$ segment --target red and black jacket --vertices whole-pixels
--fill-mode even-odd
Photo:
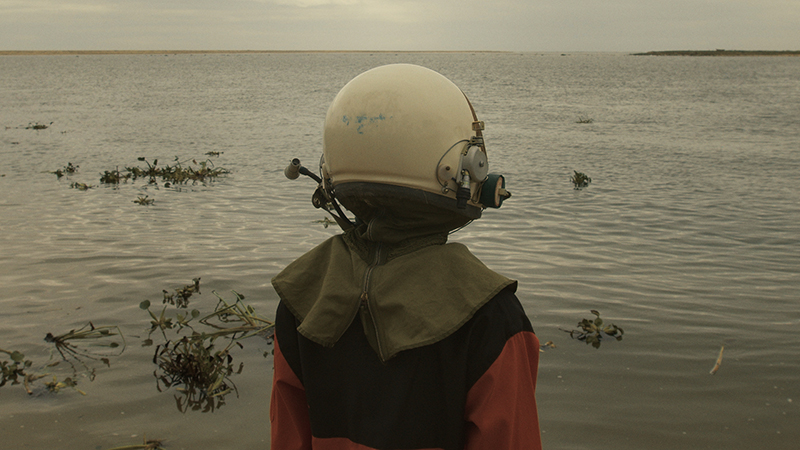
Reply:
[[[368,343],[359,320],[354,320],[346,332],[332,348],[324,347],[307,339],[297,332],[298,321],[282,302],[276,313],[275,370],[270,411],[273,450],[296,450],[441,449],[445,450],[478,449],[541,449],[541,443],[535,396],[539,343],[521,305],[510,287],[502,291],[482,307],[457,331],[437,343],[401,352],[383,364]]]

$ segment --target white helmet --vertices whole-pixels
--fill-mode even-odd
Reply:
[[[407,196],[456,212],[471,219],[479,218],[483,207],[497,207],[510,195],[505,190],[502,175],[488,175],[488,163],[482,135],[483,123],[478,120],[468,99],[458,87],[441,74],[423,67],[407,64],[393,64],[375,68],[361,74],[345,85],[332,102],[325,119],[321,173],[325,191],[351,209],[346,199],[358,197],[366,191],[400,198]]]

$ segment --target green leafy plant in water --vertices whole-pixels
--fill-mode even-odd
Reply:
[[[123,174],[117,169],[115,169],[110,171],[106,171],[101,175],[100,182],[106,184],[111,184],[118,185],[120,182],[128,180],[131,176],[130,174]]]
[[[197,293],[200,294],[200,282],[201,278],[197,277],[192,280],[192,284],[183,286],[182,288],[175,289],[175,293],[171,294],[166,290],[162,290],[164,297],[162,303],[173,305],[179,308],[188,308],[189,300],[193,293]]]
[[[574,171],[574,175],[570,178],[573,184],[575,189],[580,189],[587,186],[591,183],[592,179],[585,174],[580,172]]]
[[[199,316],[200,312],[194,308],[188,315],[176,311],[173,323],[173,317],[167,317],[166,312],[169,304],[179,309],[184,309],[188,307],[190,299],[193,293],[200,293],[200,282],[201,278],[197,277],[192,280],[193,284],[176,289],[174,293],[162,289],[164,306],[159,316],[157,316],[149,309],[151,305],[150,301],[146,300],[140,303],[140,308],[147,311],[151,317],[151,328],[148,335],[148,339],[144,341],[144,346],[152,345],[151,335],[155,330],[160,330],[163,337],[167,342],[166,330],[171,330],[176,325],[180,331],[185,327],[192,328],[190,322]]]
[[[94,187],[95,186],[88,185],[83,183],[75,182],[70,185],[71,188],[79,189],[78,190],[82,191],[86,191]]]
[[[325,217],[325,218],[313,221],[313,223],[318,223],[322,224],[324,228],[328,228],[328,226],[332,224],[336,224],[336,222],[327,217]]]
[[[576,122],[576,123],[583,124],[590,124],[594,122],[595,121],[591,118],[580,116]]]
[[[45,341],[53,344],[56,352],[73,368],[73,378],[77,378],[77,371],[76,362],[80,364],[88,375],[91,382],[95,377],[95,369],[91,368],[85,361],[87,359],[100,361],[110,367],[110,357],[122,354],[126,347],[126,342],[118,326],[108,326],[96,327],[91,322],[77,330],[73,329],[66,333],[57,336],[47,332]],[[111,350],[100,352],[84,348],[84,346],[103,347]],[[120,341],[116,340],[117,336]],[[112,342],[104,342],[110,340]]]
[[[54,350],[58,352],[63,360],[69,363],[72,369],[73,376],[60,381],[55,374],[51,382],[46,382],[45,386],[49,392],[56,393],[65,388],[72,388],[83,395],[87,395],[77,387],[78,368],[75,363],[79,363],[92,381],[95,377],[95,370],[86,363],[85,359],[98,360],[110,366],[110,361],[109,357],[121,354],[125,347],[124,338],[117,326],[95,327],[91,322],[83,328],[56,336],[48,332],[44,340],[54,344]],[[1,387],[10,381],[12,385],[23,382],[27,394],[33,394],[31,383],[52,374],[48,373],[28,372],[33,364],[31,360],[26,360],[23,354],[17,351],[10,352],[0,349],[0,353],[6,353],[12,361],[0,361],[2,372]],[[116,342],[93,344],[114,349],[111,353],[100,353],[79,347],[76,343],[85,340],[94,340],[119,337],[123,343]],[[46,367],[55,367],[62,361],[51,361]]]
[[[51,124],[52,126],[53,122],[50,122],[50,124],[44,124],[37,122],[35,123],[29,123],[27,127],[24,129],[40,130],[47,129]]]
[[[612,337],[619,341],[621,340],[624,333],[623,329],[613,324],[605,325],[603,319],[600,318],[600,313],[594,309],[590,311],[595,317],[595,319],[584,319],[577,323],[580,330],[561,330],[570,334],[571,338],[580,340],[592,345],[596,349],[600,347],[604,335]]]
[[[178,409],[183,412],[190,409],[208,412],[225,405],[225,396],[233,391],[238,397],[238,390],[231,379],[232,375],[242,373],[243,362],[236,367],[231,352],[235,347],[244,348],[239,341],[254,336],[262,336],[270,342],[274,326],[273,322],[259,317],[252,307],[243,303],[244,296],[235,292],[236,300],[230,303],[214,292],[218,299],[214,312],[201,318],[198,310],[193,310],[189,313],[181,313],[188,305],[188,300],[194,292],[199,293],[199,278],[195,278],[192,284],[176,290],[174,294],[164,289],[164,307],[159,316],[150,310],[150,302],[146,300],[140,304],[140,308],[147,310],[152,319],[150,333],[143,345],[153,345],[150,335],[158,329],[166,341],[156,347],[153,361],[158,367],[154,372],[159,392],[162,385],[166,388],[177,386],[176,390],[183,395],[174,395]],[[206,329],[199,333],[191,323],[195,318]],[[171,305],[177,309],[174,317],[167,316],[167,309]],[[180,335],[185,328],[191,329],[190,335]],[[167,331],[176,335],[172,340],[167,337]]]
[[[11,360],[0,360],[0,368],[2,372],[0,380],[0,388],[9,382],[13,385],[23,383],[26,390],[29,394],[33,394],[28,384],[37,376],[25,372],[32,366],[32,361],[25,359],[25,355],[18,351],[9,351],[0,349],[0,353],[5,353]]]
[[[59,179],[66,175],[71,175],[77,172],[79,166],[75,165],[74,166],[71,162],[67,162],[69,163],[61,169],[57,169],[56,171],[49,172],[56,175]]]
[[[148,206],[153,204],[155,199],[151,199],[147,198],[150,197],[146,195],[144,196],[138,196],[136,200],[132,202],[143,206]]]
[[[199,161],[192,159],[189,165],[186,168],[175,156],[175,164],[160,167],[156,158],[152,163],[143,157],[139,157],[139,161],[145,162],[148,168],[134,167],[126,167],[126,170],[133,180],[140,178],[148,178],[150,184],[157,184],[159,178],[164,182],[165,188],[175,184],[184,184],[188,182],[205,182],[229,173],[229,171],[223,168],[216,168],[211,160]]]
[[[238,370],[234,369],[233,356],[229,353],[233,345],[242,346],[238,343],[230,342],[224,348],[217,350],[212,340],[200,333],[193,332],[191,336],[185,336],[176,341],[157,346],[154,359],[159,368],[154,372],[157,382],[157,389],[161,392],[161,384],[168,388],[174,385],[181,385],[176,388],[184,397],[175,395],[176,405],[180,411],[185,412],[189,409],[208,412],[225,405],[225,395],[233,391],[238,395],[238,390],[230,378],[233,373],[239,374],[243,369],[243,363],[239,364]]]
[[[45,383],[45,386],[49,392],[58,393],[61,389],[65,388],[69,388],[73,389],[83,395],[87,394],[81,390],[77,388],[77,382],[70,377],[66,377],[63,381],[59,381],[55,375],[53,377],[53,381]]]

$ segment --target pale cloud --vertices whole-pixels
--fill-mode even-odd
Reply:
[[[800,46],[800,0],[552,0],[524,1],[518,0],[292,0],[75,0],[1,0],[0,5],[0,50],[27,49],[175,49],[402,50],[615,51],[638,51],[692,48],[796,49]]]
[[[263,0],[255,0],[264,3],[273,3],[286,6],[295,6],[303,8],[325,6],[347,6],[368,3],[362,0]]]

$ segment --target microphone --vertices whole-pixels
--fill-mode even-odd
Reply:
[[[300,171],[302,167],[299,159],[295,158],[291,162],[289,166],[287,166],[284,172],[285,176],[289,179],[296,179],[299,177]]]

